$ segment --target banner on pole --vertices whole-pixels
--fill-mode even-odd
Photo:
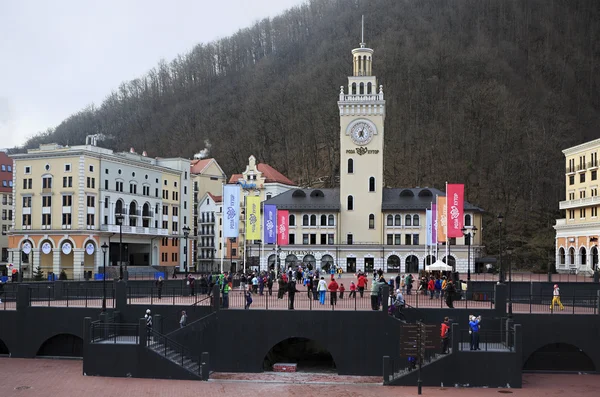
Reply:
[[[223,219],[224,217],[223,226],[223,236],[226,238],[237,238],[239,234],[240,200],[240,189],[238,185],[225,185],[223,189],[223,204],[224,210]]]
[[[288,245],[288,223],[289,211],[285,210],[286,211],[277,211],[277,243],[280,245]]]
[[[245,215],[246,213],[245,241],[257,240],[261,240],[261,228],[260,205],[260,197],[256,196],[246,196],[246,204]]]
[[[437,244],[438,223],[437,214],[437,205],[436,203],[432,203],[432,208],[431,212],[432,214],[431,216],[432,220],[431,241],[432,246]]]
[[[464,184],[447,184],[447,206],[448,208],[447,219],[448,230],[447,237],[463,237],[462,227],[463,229],[464,201]]]
[[[264,232],[264,240],[263,240],[265,244],[275,244],[277,240],[277,210],[275,205],[264,205],[264,220],[263,224]]]
[[[437,242],[441,243],[446,242],[446,224],[447,220],[446,213],[446,197],[439,197],[438,195],[437,200]]]
[[[432,243],[432,212],[430,209],[426,209],[426,245],[431,245]]]

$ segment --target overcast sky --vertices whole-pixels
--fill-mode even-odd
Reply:
[[[161,58],[169,61],[179,54],[187,52],[196,44],[228,36],[262,18],[274,16],[295,5],[301,4],[303,0],[112,0],[92,1],[70,0],[0,0],[0,148],[22,145],[29,136],[57,125],[66,118],[91,103],[100,104],[105,97],[122,82],[140,76],[156,65]]]

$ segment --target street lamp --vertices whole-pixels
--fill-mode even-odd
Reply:
[[[101,247],[103,254],[103,293],[102,308],[102,312],[106,312],[106,255],[108,248],[108,246],[105,241],[104,243]]]
[[[502,230],[502,223],[504,219],[504,215],[500,214],[496,217],[499,223],[499,265],[500,271],[499,276],[499,280],[500,284],[505,282],[504,271],[502,263],[502,242],[501,238],[502,238],[501,234]]]
[[[123,280],[123,276],[122,257],[122,226],[124,218],[123,214],[120,211],[116,216],[116,221],[119,226],[119,280]]]
[[[190,228],[186,226],[184,226],[183,229],[182,228],[186,243],[185,247],[184,256],[185,254],[184,263],[184,272],[186,275],[187,277],[187,260],[188,254],[187,256],[188,248],[188,237],[190,233]]]
[[[464,226],[461,230],[466,240],[468,236],[468,261],[467,280],[471,282],[470,261],[470,248],[473,240],[477,231],[478,230],[476,226],[473,226],[470,230],[465,227]]]

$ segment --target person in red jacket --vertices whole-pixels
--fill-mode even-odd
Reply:
[[[450,329],[449,318],[445,316],[444,321],[441,325],[441,332],[442,350],[442,354],[448,354],[449,338]]]
[[[365,276],[362,273],[360,276],[359,274],[357,285],[361,299],[363,297],[364,291],[367,285],[367,281]]]
[[[339,292],[339,298],[342,299],[343,299],[344,295],[345,288],[343,283],[340,283]]]
[[[435,291],[435,282],[433,277],[431,277],[428,283],[428,288],[427,286],[428,291],[430,294],[430,299],[433,299]]]
[[[352,281],[350,285],[350,291],[349,298],[356,298],[356,284]]]
[[[339,288],[339,287],[334,277],[329,284],[328,289],[330,293],[330,302],[332,306],[336,304],[337,302],[337,292]]]

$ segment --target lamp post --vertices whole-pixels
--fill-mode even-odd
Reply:
[[[119,280],[123,280],[123,276],[122,257],[122,226],[124,218],[123,214],[119,212],[116,216],[116,221],[119,226]]]
[[[470,248],[475,235],[477,231],[478,230],[476,226],[473,226],[470,230],[465,227],[464,226],[461,230],[466,239],[468,236],[468,264],[467,275],[467,279],[470,283],[471,279],[470,264]]]
[[[499,268],[500,266],[499,280],[500,284],[505,282],[504,271],[502,263],[502,240],[501,242],[502,223],[504,218],[502,214],[498,214],[497,218],[499,225]]]
[[[190,228],[186,226],[184,226],[182,230],[183,230],[184,237],[186,242],[184,254],[184,272],[186,275],[187,277],[187,271],[188,243],[188,237],[190,233]]]
[[[103,293],[102,308],[102,312],[106,312],[106,255],[108,248],[108,246],[105,241],[104,243],[101,247],[103,254]]]

